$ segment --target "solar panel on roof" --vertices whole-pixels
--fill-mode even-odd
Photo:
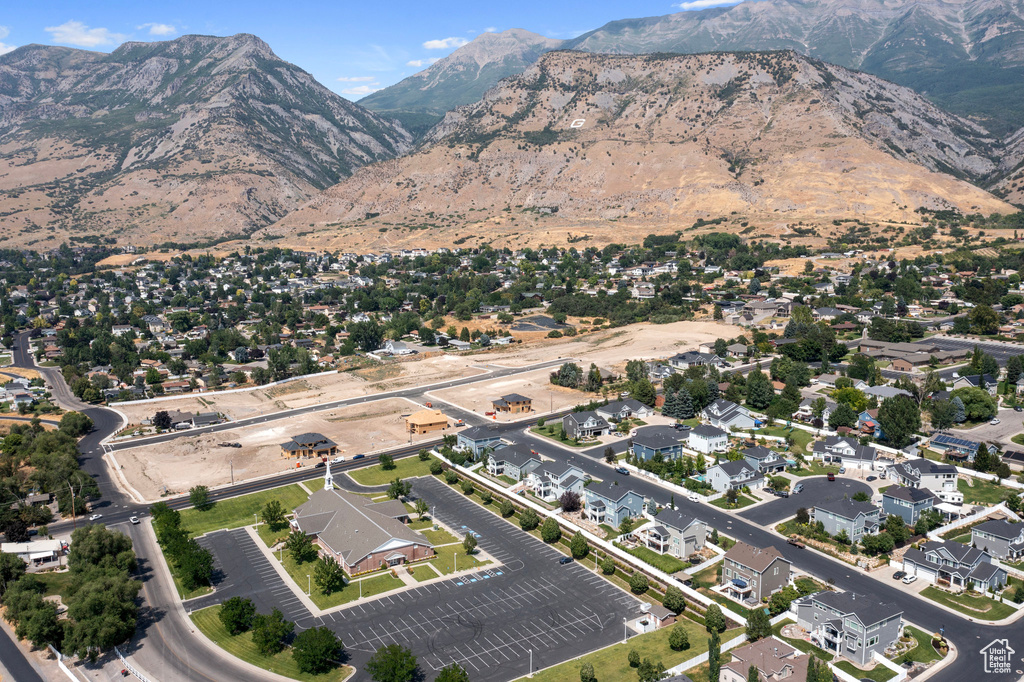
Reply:
[[[935,443],[975,449],[980,445],[977,442],[955,437],[948,434],[941,433],[933,436],[931,440]]]

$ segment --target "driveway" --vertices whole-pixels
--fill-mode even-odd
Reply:
[[[802,507],[808,509],[828,501],[838,500],[846,496],[851,498],[856,493],[862,491],[870,495],[874,492],[868,484],[845,476],[837,476],[835,482],[829,482],[825,476],[796,478],[791,482],[791,489],[798,483],[803,483],[804,490],[787,498],[777,498],[773,501],[762,504],[737,512],[737,515],[766,528],[777,522],[794,515],[797,509]]]

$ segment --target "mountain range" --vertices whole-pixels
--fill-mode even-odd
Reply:
[[[0,57],[0,239],[12,243],[47,243],[60,234],[89,239],[191,242],[243,235],[278,219],[314,195],[367,163],[396,157],[410,150],[413,136],[399,124],[335,95],[304,71],[278,58],[262,40],[242,33],[231,37],[187,36],[172,41],[124,44],[110,54],[29,44]]]
[[[522,30],[483,35],[422,72],[360,100],[365,107],[395,115],[437,116],[459,105],[471,103],[500,79],[524,69],[544,52],[557,48],[616,54],[690,53],[791,49],[831,63],[877,75],[920,92],[951,112],[977,119],[996,135],[1007,135],[1024,125],[1024,5],[1013,0],[748,0],[735,5],[647,18],[616,20],[571,40],[553,41]]]

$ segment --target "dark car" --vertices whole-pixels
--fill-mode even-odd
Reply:
[[[1018,405],[1014,407],[1014,411],[1019,412],[1020,412],[1024,411],[1024,407],[1022,407]]]
[[[563,565],[569,564],[574,562],[574,559],[571,557],[562,557],[559,561],[560,564]]]
[[[326,466],[326,463],[322,461],[317,463],[314,466],[314,468],[322,468]]]
[[[361,459],[365,457],[365,454],[357,454],[352,457],[352,460],[356,460]]]
[[[621,475],[629,476],[630,472],[626,469],[623,467],[619,467],[615,469],[615,472]]]
[[[869,482],[877,480],[877,477],[873,476],[868,476],[865,480]]]
[[[831,473],[828,473],[827,478],[827,480],[831,482],[836,480],[835,474]]]
[[[787,498],[790,496],[790,492],[787,490],[779,490],[775,492],[778,497]]]
[[[892,578],[895,580],[902,580],[906,575],[907,574],[903,571],[898,571],[893,574]]]

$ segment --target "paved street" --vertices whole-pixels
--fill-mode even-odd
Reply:
[[[829,482],[826,477],[811,477],[803,478],[795,477],[791,484],[791,489],[800,482],[805,487],[801,493],[791,494],[789,498],[778,498],[766,503],[737,512],[741,517],[766,528],[783,519],[793,516],[798,508],[810,509],[822,503],[847,497],[851,498],[858,492],[873,493],[871,487],[865,483],[849,478],[839,476],[836,481]]]

